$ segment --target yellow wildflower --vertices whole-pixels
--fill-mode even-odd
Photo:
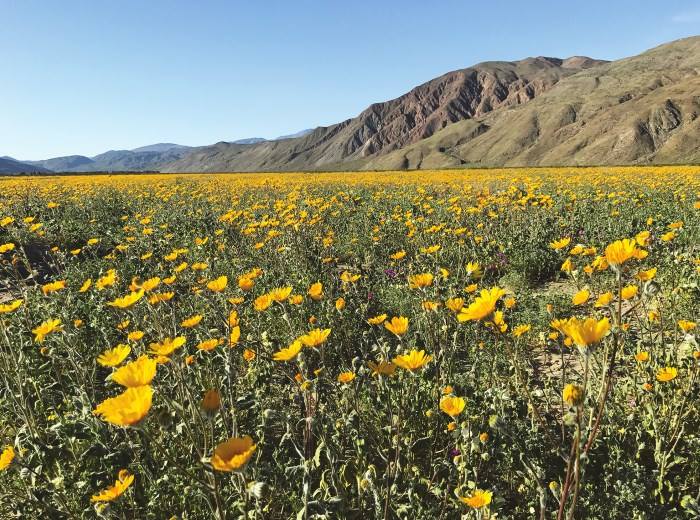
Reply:
[[[223,275],[207,283],[207,288],[211,291],[216,293],[220,293],[227,287],[228,281],[227,276]]]
[[[384,322],[385,328],[397,336],[402,336],[406,333],[408,329],[409,321],[406,317],[401,316],[399,317],[393,317],[389,322]]]
[[[204,316],[200,315],[194,315],[182,321],[180,325],[184,328],[192,328],[196,326],[200,323]]]
[[[584,289],[582,290],[577,292],[572,298],[572,304],[575,305],[581,305],[587,302],[590,297],[590,291]]]
[[[399,367],[413,372],[422,368],[432,359],[432,356],[426,355],[424,350],[416,351],[418,350],[412,349],[409,353],[396,356],[393,360],[394,364]]]
[[[347,372],[343,372],[338,375],[337,380],[339,383],[343,384],[347,384],[351,382],[355,379],[356,375],[354,372],[349,371]]]
[[[462,413],[466,405],[466,402],[464,398],[453,396],[444,396],[440,401],[440,409],[445,413],[451,417],[455,417]]]
[[[273,360],[278,361],[289,361],[295,358],[300,352],[303,346],[300,340],[296,340],[286,348],[281,349],[273,354]]]
[[[118,478],[114,485],[107,488],[92,496],[91,499],[92,502],[111,502],[120,496],[130,487],[134,480],[134,476],[130,474],[127,470],[121,470],[118,474]]]
[[[138,386],[140,387],[127,388],[123,393],[116,397],[107,399],[98,405],[92,414],[103,416],[102,419],[112,424],[120,426],[131,426],[140,422],[146,415],[151,408],[153,391],[150,386]]]
[[[51,320],[47,320],[31,331],[35,334],[35,341],[40,344],[42,343],[47,335],[54,332],[58,332],[63,330],[60,319],[55,319]]]
[[[18,300],[13,300],[12,302],[5,304],[0,304],[0,314],[3,314],[13,312],[19,308],[23,303],[23,299],[16,299]]]
[[[309,287],[308,294],[313,300],[318,300],[322,299],[323,295],[323,286],[321,282],[316,282]]]
[[[577,405],[581,403],[583,399],[583,389],[581,386],[574,384],[567,384],[564,388],[562,394],[562,400],[570,405]]]
[[[211,459],[212,466],[215,470],[220,471],[228,472],[242,469],[249,461],[256,449],[256,446],[250,436],[246,436],[242,438],[232,438],[216,446]]]
[[[432,285],[434,277],[431,273],[423,273],[419,274],[408,276],[409,287],[413,289],[420,288],[424,288]]]
[[[156,361],[143,354],[136,360],[121,367],[112,374],[112,380],[122,386],[130,388],[149,385],[155,376],[157,367]]]
[[[321,329],[317,328],[312,330],[306,334],[300,337],[299,340],[306,346],[311,347],[315,347],[319,346],[324,343],[327,339],[331,332],[331,329]]]
[[[468,496],[460,497],[459,498],[463,503],[472,508],[477,509],[482,508],[487,506],[491,503],[492,497],[492,492],[478,489]]]
[[[467,308],[463,308],[457,316],[460,322],[472,320],[476,321],[481,320],[493,314],[497,302],[505,294],[505,290],[498,287],[493,287],[490,289],[482,289],[479,296]]]
[[[665,367],[658,370],[656,375],[656,379],[660,382],[668,382],[676,378],[678,373],[677,369],[674,367]]]
[[[117,366],[123,362],[130,353],[131,349],[128,345],[118,344],[117,346],[100,354],[97,358],[97,362],[101,365],[107,367],[112,367]]]
[[[123,309],[129,308],[141,299],[144,295],[144,289],[139,289],[138,291],[134,292],[122,297],[116,299],[111,302],[108,302],[108,305],[118,308]]]

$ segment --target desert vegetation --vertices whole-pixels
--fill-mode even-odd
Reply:
[[[220,519],[697,518],[700,513],[700,350],[696,338],[700,299],[700,167],[529,169],[324,174],[140,175],[0,179],[0,518],[216,518]]]

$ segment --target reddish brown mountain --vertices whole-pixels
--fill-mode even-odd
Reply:
[[[700,161],[700,36],[669,43],[632,57],[610,63],[579,56],[563,59],[538,57],[515,62],[488,62],[440,76],[395,99],[372,105],[356,117],[328,127],[321,127],[300,138],[246,145],[224,143],[196,149],[178,161],[161,168],[165,171],[251,171],[439,168],[469,166],[601,165],[655,163],[690,163]]]
[[[301,138],[267,142],[248,145],[223,143],[201,148],[167,168],[171,171],[187,171],[272,170],[322,168],[326,165],[343,163],[393,151],[426,138],[452,123],[481,116],[497,109],[522,104],[549,90],[562,79],[584,69],[604,62],[583,57],[564,59],[537,57],[514,62],[489,62],[448,73],[432,80],[391,101],[373,104],[356,117],[329,127],[321,127]]]

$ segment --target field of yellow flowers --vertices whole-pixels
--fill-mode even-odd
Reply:
[[[0,178],[0,518],[229,519],[440,519],[477,518],[596,519],[697,518],[700,514],[700,348],[696,339],[700,305],[700,168],[686,167],[608,168],[301,174],[140,175]]]

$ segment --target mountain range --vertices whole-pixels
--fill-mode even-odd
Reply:
[[[141,171],[158,171],[161,165],[183,158],[192,148],[174,144],[170,145],[163,143],[159,144],[146,146],[132,150],[111,150],[93,157],[78,155],[59,157],[37,161],[23,161],[31,166],[44,168],[56,172]]]
[[[9,156],[0,157],[0,175],[10,175],[20,173],[52,173],[52,171],[42,167],[30,165],[16,160]]]
[[[91,158],[74,156],[27,162],[30,167],[59,171],[89,171],[154,170],[169,172],[402,169],[491,166],[613,165],[620,164],[689,163],[700,162],[700,37],[691,37],[662,45],[636,56],[610,62],[581,56],[566,58],[537,57],[514,61],[486,62],[447,73],[416,87],[396,99],[372,104],[357,116],[330,126],[317,128],[271,140],[254,138],[199,147],[186,147],[167,143],[126,151],[112,151]]]
[[[172,143],[158,143],[129,150],[113,150],[91,157],[80,155],[73,155],[34,161],[20,161],[7,156],[0,159],[0,174],[23,173],[89,172],[151,171],[160,171],[165,164],[169,164],[182,158],[196,148]],[[258,137],[235,140],[230,143],[239,145],[248,144],[254,144],[302,137],[313,130],[307,129],[293,134],[280,136],[270,140]]]

